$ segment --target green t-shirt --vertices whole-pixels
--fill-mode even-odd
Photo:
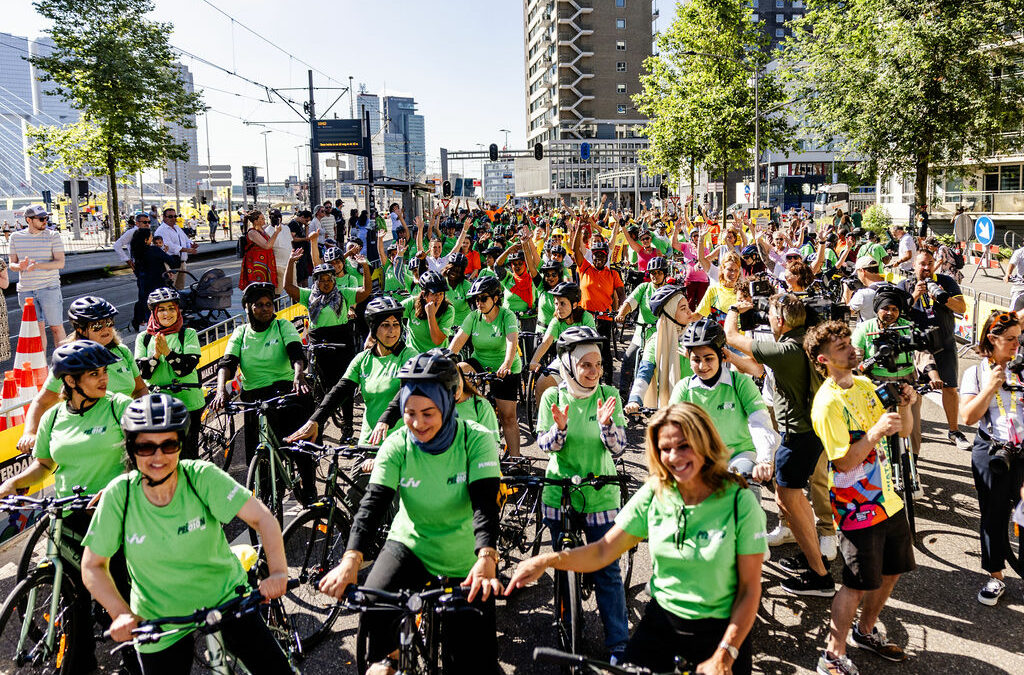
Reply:
[[[756,361],[767,366],[777,373],[786,373],[785,377],[777,377],[775,384],[776,392],[773,403],[774,414],[780,433],[805,433],[812,430],[810,416],[811,401],[816,388],[821,381],[819,376],[814,372],[803,348],[805,328],[801,327],[785,332],[778,341],[764,340],[753,340],[751,352]]]
[[[697,376],[680,379],[672,389],[670,403],[688,402],[695,403],[705,410],[714,422],[724,443],[730,449],[732,457],[745,451],[756,452],[746,420],[753,412],[766,409],[764,402],[752,378],[748,375],[724,369],[718,382],[711,388],[706,387]]]
[[[877,317],[858,324],[854,329],[851,340],[852,344],[862,351],[864,362],[876,355],[875,335],[870,335],[881,331]],[[903,351],[896,355],[897,370],[891,371],[876,362],[869,371],[872,376],[889,377],[904,377],[915,373],[914,356],[913,351]],[[910,322],[901,318],[895,322],[895,327],[912,326]],[[900,331],[900,335],[909,336],[910,330]]]
[[[310,327],[314,329],[348,324],[349,319],[349,308],[356,303],[356,294],[362,288],[344,287],[340,285],[342,279],[348,279],[348,277],[336,277],[337,289],[341,298],[341,302],[337,314],[331,306],[324,306],[319,313],[316,322]],[[313,289],[305,288],[299,288],[299,304],[308,308]]]
[[[396,490],[399,497],[399,508],[387,538],[406,545],[424,565],[431,575],[464,577],[476,562],[473,511],[467,485],[478,480],[500,476],[498,453],[490,431],[474,422],[458,420],[456,433],[451,446],[441,454],[433,455],[419,449],[413,442],[407,427],[402,426],[387,438],[377,455],[370,481]]]
[[[501,305],[497,316],[493,322],[487,322],[479,310],[472,310],[459,328],[469,336],[472,343],[472,354],[484,367],[495,371],[501,366],[505,359],[507,341],[506,336],[519,331],[518,317],[507,307]],[[517,344],[517,352],[510,371],[514,374],[522,372],[522,363]]]
[[[552,428],[554,422],[551,412],[552,405],[557,403],[563,410],[568,404],[568,416],[565,442],[561,450],[550,454],[546,475],[555,478],[584,477],[591,473],[598,475],[614,475],[616,471],[613,459],[600,438],[600,426],[597,420],[598,402],[613,396],[617,402],[612,423],[620,427],[625,425],[621,402],[617,390],[609,386],[599,385],[593,394],[583,399],[576,399],[571,396],[563,383],[544,392],[538,407],[537,433],[546,432]],[[618,485],[608,485],[598,490],[586,485],[572,494],[572,505],[578,511],[584,513],[596,513],[617,509],[620,504],[620,493]],[[561,489],[554,486],[546,486],[542,494],[543,504],[557,509],[560,504]]]
[[[366,444],[375,426],[401,386],[401,382],[396,377],[399,368],[407,361],[418,353],[408,343],[401,352],[383,357],[377,356],[371,348],[357,354],[344,373],[343,378],[359,385],[365,408],[359,439],[359,444]]]
[[[476,422],[488,430],[493,434],[496,448],[500,449],[501,445],[500,429],[494,409],[488,401],[482,396],[471,396],[464,401],[456,404],[456,409],[459,419]]]
[[[162,507],[152,504],[143,493],[141,474],[137,470],[119,477],[104,490],[84,542],[95,554],[109,558],[123,547],[131,580],[130,608],[144,619],[190,614],[200,608],[218,605],[235,596],[237,586],[246,586],[246,575],[238,559],[231,551],[222,526],[234,518],[252,494],[213,464],[199,460],[180,460],[177,471],[177,485],[170,503]],[[183,632],[165,637],[156,643],[137,646],[140,652],[150,653],[164,650],[187,634]]]
[[[584,310],[579,323],[570,325],[565,321],[553,316],[547,326],[545,333],[545,338],[551,337],[553,343],[555,343],[564,331],[573,326],[588,326],[596,329],[596,324],[592,313]]]
[[[397,277],[396,272],[397,266],[405,264],[405,259],[397,256],[394,263],[388,262],[384,262],[384,294],[393,295],[398,291],[407,291],[406,278],[412,274],[406,269],[402,281]]]
[[[276,318],[264,332],[256,332],[247,324],[237,327],[230,337],[225,350],[225,354],[239,357],[240,380],[243,390],[255,390],[282,381],[293,381],[294,372],[285,348],[288,343],[301,343],[301,339],[295,327],[290,321]]]
[[[478,278],[489,276],[497,277],[497,273],[491,268],[483,267],[478,274]]]
[[[408,342],[416,353],[422,353],[443,345],[436,345],[431,336],[428,318],[421,319],[416,316],[415,303],[417,298],[413,296],[402,301],[406,323],[406,331]],[[455,315],[454,306],[449,302],[447,307],[443,313],[435,317],[439,328],[447,338],[451,336]]]
[[[537,318],[537,326],[548,326],[555,315],[555,297],[543,289],[542,285],[537,285],[534,289],[534,296],[536,300]]]
[[[461,325],[471,310],[473,309],[467,301],[466,297],[472,285],[471,281],[464,279],[462,283],[452,288],[446,293],[446,297],[454,308],[454,320],[453,325]]]
[[[882,245],[877,243],[867,242],[860,247],[857,254],[857,257],[862,257],[869,256],[873,258],[878,265],[879,271],[884,270],[884,258],[887,254],[885,249]]]
[[[57,464],[54,475],[56,496],[60,498],[73,494],[72,488],[82,485],[88,494],[94,494],[105,488],[110,481],[123,473],[124,434],[120,425],[121,416],[133,399],[123,394],[108,392],[104,398],[99,400],[82,414],[68,411],[67,403],[62,401],[45,412],[40,420],[33,456],[40,459],[50,459]]]
[[[753,493],[730,481],[699,504],[686,505],[676,489],[664,488],[659,497],[649,482],[632,496],[616,517],[615,522],[622,530],[636,537],[648,539],[653,569],[648,591],[662,608],[683,619],[729,618],[735,599],[738,580],[736,556],[767,554],[766,517]],[[685,517],[686,539],[677,547],[676,540],[681,531],[681,516]]]
[[[108,382],[107,393],[119,393],[131,396],[135,390],[136,378],[140,376],[140,372],[130,349],[122,343],[108,348],[119,361],[107,366]],[[62,381],[54,377],[51,371],[44,383],[44,388],[53,393],[60,393]]]
[[[643,282],[635,288],[628,298],[632,305],[639,307],[639,318],[638,323],[642,325],[649,326],[655,325],[657,320],[650,308],[650,296],[657,290],[654,286],[652,282]]]
[[[448,254],[454,250],[458,237],[446,237],[442,244],[442,257]]]
[[[646,362],[657,366],[656,360],[657,340],[657,336],[652,336],[646,340],[640,361],[642,363]],[[680,369],[680,380],[693,376],[693,372],[689,360],[682,347],[679,347]]]
[[[194,370],[184,376],[177,376],[165,357],[161,356],[151,378],[146,381],[150,387],[172,384],[199,384],[198,372]],[[182,345],[178,332],[166,335],[167,346],[172,353],[182,354],[201,355],[201,350],[197,333],[193,328],[186,328],[184,332],[184,345]],[[204,407],[205,401],[203,390],[198,387],[167,393],[183,402],[190,411],[198,410]],[[146,333],[140,333],[136,339],[134,356],[137,361],[156,357],[156,336],[150,336]],[[148,335],[148,347],[146,344]]]
[[[652,246],[660,252],[662,256],[667,256],[670,246],[670,240],[664,239],[652,234]]]
[[[504,304],[514,312],[521,313],[528,313],[533,311],[533,307],[527,304],[524,299],[512,291],[515,280],[513,274],[509,273],[499,281],[504,289]],[[534,300],[536,300],[536,294],[534,294]]]

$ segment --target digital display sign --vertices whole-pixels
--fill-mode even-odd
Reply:
[[[363,135],[363,125],[362,120],[343,120],[330,119],[326,120],[316,120],[313,137],[313,150],[317,152],[349,154],[367,156],[369,145]]]

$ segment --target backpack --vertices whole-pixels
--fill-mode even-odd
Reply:
[[[959,250],[951,248],[947,248],[951,254],[954,270],[962,270],[965,266],[965,258],[963,252]]]
[[[246,230],[246,232],[242,234],[236,242],[236,258],[240,260],[244,258],[248,247],[247,242],[248,239]]]

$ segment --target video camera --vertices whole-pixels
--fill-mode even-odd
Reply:
[[[895,371],[899,369],[897,359],[900,354],[916,351],[923,351],[935,354],[943,350],[942,342],[938,327],[932,327],[923,330],[913,325],[884,327],[877,333],[871,335],[875,349],[874,355],[862,363],[862,370],[867,371],[877,365],[890,371]]]
[[[739,315],[739,328],[744,331],[750,331],[759,326],[768,325],[769,301],[775,291],[768,275],[763,273],[749,283],[749,291],[753,304],[753,308]],[[820,295],[804,295],[796,294],[802,301],[806,310],[805,326],[810,327],[824,321],[836,320],[847,321],[849,309],[846,305],[833,302],[827,297]]]

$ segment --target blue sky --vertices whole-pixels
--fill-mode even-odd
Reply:
[[[476,149],[476,143],[504,143],[502,128],[511,130],[509,146],[524,147],[525,139],[522,4],[519,0],[444,0],[440,3],[403,0],[292,0],[210,0],[216,6],[342,84],[314,73],[317,86],[347,86],[350,74],[357,88],[363,82],[371,94],[387,92],[414,96],[426,123],[428,171],[438,170],[438,148]],[[273,88],[306,86],[308,68],[256,38],[202,0],[155,0],[154,18],[174,25],[171,44]],[[210,153],[213,163],[265,165],[262,127],[245,126],[239,118],[254,121],[299,119],[286,105],[260,103],[265,94],[260,89],[206,65],[183,58],[193,73],[198,90],[206,87],[203,100],[215,110],[209,116]],[[268,137],[271,181],[296,172],[296,145],[305,142],[306,128],[299,124],[273,125]],[[4,32],[32,37],[42,34],[48,23],[35,12],[30,0],[4,0]],[[198,125],[201,164],[206,160],[205,121],[200,117]],[[343,119],[349,116],[348,94],[331,109]],[[318,113],[340,92],[317,92]],[[306,96],[299,91],[289,92],[300,102]]]

